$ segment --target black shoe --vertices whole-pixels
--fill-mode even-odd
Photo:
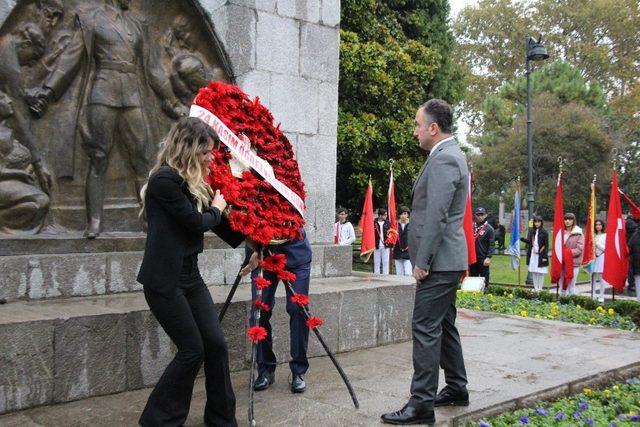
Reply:
[[[254,383],[254,390],[259,391],[266,390],[269,386],[275,382],[275,373],[266,371],[261,374],[257,378]]]
[[[435,415],[433,410],[426,410],[420,411],[413,407],[406,404],[401,410],[394,412],[386,413],[381,416],[381,421],[384,423],[398,425],[425,424],[430,425],[435,424]]]
[[[291,392],[294,393],[303,393],[306,389],[306,383],[304,377],[301,375],[294,375],[291,385]]]
[[[436,397],[434,404],[435,407],[450,406],[469,406],[469,398],[468,391],[453,392],[447,387],[443,388]]]

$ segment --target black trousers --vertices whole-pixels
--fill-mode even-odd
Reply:
[[[454,392],[459,392],[466,389],[467,379],[460,338],[455,322],[457,313],[455,305],[457,291],[460,277],[462,272],[431,272],[425,279],[417,284],[412,323],[413,347],[413,364],[414,372],[411,385],[411,396],[409,404],[414,407],[425,410],[432,410],[438,387],[439,367],[444,370],[447,387]]]
[[[209,426],[237,426],[235,415],[235,398],[230,378],[227,346],[211,296],[198,270],[196,255],[185,259],[179,282],[172,297],[168,298],[145,288],[144,293],[152,312],[178,349],[174,358],[167,367],[153,390],[139,421],[141,426],[182,426],[186,420],[188,415],[195,380],[204,359],[205,381],[207,399],[204,416],[205,424]]]
[[[287,293],[286,311],[289,315],[290,339],[290,352],[291,358],[289,365],[293,375],[304,375],[309,367],[307,352],[309,333],[305,318],[297,304],[291,302],[289,293]],[[267,338],[258,344],[257,353],[258,373],[274,372],[277,364],[276,356],[273,350],[273,338],[270,320],[275,302],[275,294],[279,281],[273,273],[265,271],[263,277],[271,282],[271,286],[263,290],[262,301],[270,305],[271,311],[261,312],[260,323],[267,331]],[[296,276],[296,281],[291,284],[296,293],[309,295],[310,271],[310,264],[290,269]],[[252,285],[252,299],[256,298],[255,281]],[[249,323],[253,326],[255,322],[252,316]],[[253,272],[252,279],[258,276]]]
[[[469,266],[469,275],[473,277],[484,277],[485,281],[485,289],[489,287],[490,271],[490,267],[485,266],[483,265],[484,259],[479,261]]]

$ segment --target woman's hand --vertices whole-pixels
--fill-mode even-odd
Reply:
[[[248,263],[245,267],[240,270],[240,275],[244,277],[245,276],[250,273],[257,268],[257,267],[259,263],[259,253],[257,252],[253,252]]]
[[[227,203],[224,197],[220,192],[220,190],[216,190],[214,195],[213,197],[212,206],[217,208],[220,212],[223,212],[227,206]]]

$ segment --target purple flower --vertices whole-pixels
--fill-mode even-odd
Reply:
[[[640,383],[640,380],[636,377],[633,378],[633,383],[636,384]]]
[[[589,426],[593,426],[594,424],[594,420],[589,418],[585,420],[585,424]]]
[[[625,414],[619,414],[618,417],[619,420],[625,420],[627,419],[627,415]]]
[[[629,378],[625,380],[626,384],[631,384],[632,380],[633,379]]]
[[[614,320],[612,322],[611,320],[610,326],[614,328],[618,326],[618,322]]]
[[[610,427],[617,427],[617,424],[615,422],[611,422],[609,426]]]
[[[634,414],[630,416],[630,420],[634,422],[640,421],[640,415],[636,414]]]
[[[585,410],[589,409],[589,405],[585,402],[579,402],[579,407],[581,410]]]
[[[548,411],[546,409],[542,408],[537,408],[536,410],[536,414],[542,416],[546,416],[548,415]]]
[[[564,411],[563,413],[562,411],[555,414],[554,418],[559,421],[564,419],[565,417]]]
[[[573,417],[577,420],[582,418],[582,413],[579,411],[575,411],[573,415]]]
[[[489,423],[485,421],[480,421],[479,426],[480,427],[491,427]]]
[[[524,415],[520,417],[520,423],[523,425],[529,424],[529,420],[528,416]]]

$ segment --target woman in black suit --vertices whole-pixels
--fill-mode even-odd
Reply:
[[[213,129],[197,118],[181,118],[171,129],[160,151],[147,183],[142,189],[143,213],[149,223],[144,257],[137,280],[143,284],[145,297],[152,312],[178,349],[174,358],[167,367],[151,394],[139,421],[142,426],[182,426],[188,416],[194,381],[204,359],[207,399],[204,416],[205,424],[209,426],[236,426],[235,411],[235,398],[230,379],[227,347],[210,294],[198,270],[197,256],[203,249],[203,234],[211,229],[234,248],[245,240],[244,236],[231,230],[227,221],[221,214],[227,205],[223,196],[218,190],[214,193],[204,179],[208,173],[212,158],[212,150],[219,145],[219,138]]]

